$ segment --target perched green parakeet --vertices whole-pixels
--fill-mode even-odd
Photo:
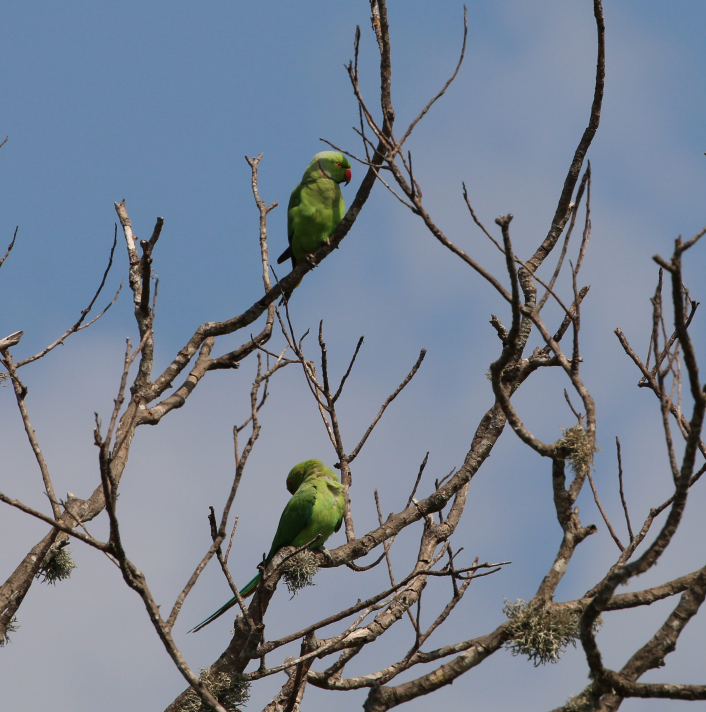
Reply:
[[[309,254],[316,252],[326,241],[341,221],[345,213],[345,206],[339,184],[344,181],[347,185],[351,179],[351,167],[347,158],[338,151],[324,151],[316,154],[304,173],[301,181],[292,192],[288,206],[288,233],[289,247],[277,258],[278,265],[291,258],[293,268]]]
[[[284,509],[268,555],[264,562],[264,569],[283,546],[302,547],[320,535],[319,539],[311,544],[311,548],[322,548],[324,543],[332,534],[340,529],[344,508],[343,488],[336,473],[318,460],[312,459],[300,463],[292,468],[287,477],[287,489],[293,495]],[[200,630],[232,607],[238,602],[234,596],[223,606],[189,632]],[[261,576],[259,572],[239,593],[244,598],[252,594],[260,582]]]

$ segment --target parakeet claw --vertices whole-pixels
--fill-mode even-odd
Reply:
[[[288,302],[291,297],[292,293],[293,290],[288,290],[284,291],[281,299],[279,303],[280,308],[281,307],[287,305]]]
[[[330,553],[326,547],[322,545],[322,546],[316,548],[315,550],[321,552],[323,555],[326,561],[329,565],[333,565],[334,562]]]

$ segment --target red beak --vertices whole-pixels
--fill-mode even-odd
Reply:
[[[351,169],[350,168],[345,171],[345,182],[347,186],[350,183],[352,175]]]

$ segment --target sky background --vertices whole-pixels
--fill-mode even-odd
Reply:
[[[286,201],[323,137],[358,154],[357,107],[343,66],[352,56],[355,25],[361,25],[361,86],[373,107],[379,80],[368,2],[64,2],[6,3],[0,32],[0,134],[10,139],[0,152],[0,247],[19,225],[17,245],[0,273],[0,336],[23,329],[15,360],[38,352],[72,324],[93,295],[106,263],[115,225],[114,202],[124,198],[137,235],[148,238],[157,216],[166,218],[153,266],[160,278],[154,372],[159,373],[202,321],[234,317],[261,296],[257,217],[244,156],[263,153],[259,187],[264,200],[281,204],[269,217],[269,245],[274,257],[286,247]],[[673,2],[606,1],[607,82],[601,126],[589,154],[593,170],[592,237],[581,280],[592,287],[582,311],[583,376],[597,403],[599,426],[595,477],[605,506],[624,539],[617,489],[614,436],[622,440],[626,492],[635,528],[671,491],[656,398],[635,386],[639,376],[611,332],[619,326],[644,357],[648,341],[656,252],[669,256],[676,235],[692,236],[705,222],[706,6],[697,0]],[[292,299],[292,320],[299,335],[323,319],[332,372],[341,375],[361,334],[366,341],[339,407],[346,447],[351,451],[382,402],[408,372],[422,347],[429,353],[416,378],[389,410],[355,463],[352,494],[357,533],[375,526],[373,490],[379,488],[384,514],[403,507],[424,453],[431,452],[419,494],[463,460],[478,422],[492,402],[487,366],[500,352],[489,314],[509,323],[509,309],[487,284],[435,241],[419,222],[379,184],[340,249],[307,277]],[[595,28],[590,0],[502,0],[468,5],[469,36],[466,60],[454,85],[417,128],[409,144],[428,210],[448,236],[497,275],[504,275],[501,257],[471,222],[461,196],[462,180],[479,217],[490,226],[497,215],[512,212],[515,250],[527,260],[548,229],[573,151],[588,121],[595,67]],[[99,552],[73,543],[73,577],[53,587],[35,583],[19,611],[20,628],[1,652],[2,707],[24,711],[163,710],[184,687],[134,592]],[[209,544],[208,505],[222,506],[233,474],[231,427],[247,418],[252,358],[235,371],[209,373],[186,404],[154,428],[139,428],[121,486],[119,509],[126,548],[162,606],[169,607]],[[524,447],[508,428],[471,485],[465,516],[453,540],[466,559],[514,562],[499,573],[475,582],[449,622],[428,643],[433,647],[489,632],[503,620],[503,600],[530,599],[553,559],[561,534],[552,506],[549,464]],[[92,413],[107,421],[119,383],[125,336],[137,340],[127,288],[104,318],[20,373],[29,390],[27,404],[58,493],[87,497],[98,483]],[[236,582],[249,581],[288,498],[283,481],[292,465],[307,458],[336,459],[299,369],[292,366],[277,374],[261,419],[263,428],[233,508],[240,519],[230,563]],[[389,9],[397,126],[406,126],[455,67],[462,38],[462,3],[391,0]],[[434,696],[410,703],[406,709],[549,710],[584,688],[588,673],[582,650],[569,649],[559,664],[537,668],[503,650]],[[366,574],[326,569],[293,601],[280,589],[266,619],[271,640],[386,586],[380,567]],[[227,616],[193,636],[184,633],[231,597],[223,577],[212,564],[188,598],[175,629],[176,639],[194,670],[212,663],[226,646],[231,623]],[[0,490],[49,513],[38,470],[24,434],[11,388],[0,389]],[[532,377],[515,396],[516,408],[536,435],[551,443],[574,421],[561,396],[566,380],[547,370]],[[608,665],[618,669],[656,630],[678,599],[606,617],[598,639]],[[638,590],[702,567],[706,496],[696,487],[674,545],[655,568],[630,586]],[[579,500],[583,524],[596,523],[600,532],[579,546],[556,600],[580,597],[618,556],[587,492]],[[0,578],[5,579],[47,528],[13,509],[0,509]],[[690,624],[665,666],[642,680],[704,683],[702,620]],[[411,625],[404,621],[346,669],[349,675],[366,674],[402,656],[412,641]],[[343,698],[308,687],[304,706],[312,712],[363,705],[364,691]],[[401,577],[416,551],[421,524],[400,535],[393,549],[394,570]],[[689,253],[685,277],[695,299],[705,298],[702,244]],[[253,686],[249,710],[261,709],[286,679],[283,672]],[[449,582],[431,581],[423,596],[427,622],[449,597]],[[128,271],[121,242],[100,306],[106,303]],[[627,712],[685,709],[686,702],[625,701]],[[350,202],[365,171],[356,164],[344,197]],[[705,347],[702,313],[691,328],[702,355]],[[236,347],[241,335],[221,338],[216,354]],[[88,526],[99,537],[107,530],[102,516]],[[546,319],[552,327],[561,317],[550,304]],[[273,666],[294,649],[267,658]]]

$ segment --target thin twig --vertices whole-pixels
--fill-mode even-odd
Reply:
[[[621,552],[625,550],[625,548],[620,541],[612,527],[605,511],[600,502],[595,484],[589,466],[587,473],[589,481],[594,497],[594,499],[605,522],[612,537]]]
[[[368,438],[379,421],[388,406],[399,394],[415,375],[422,363],[426,354],[426,349],[422,349],[416,363],[412,369],[395,391],[388,397],[381,407],[378,413],[366,431],[361,440],[347,459],[350,464],[357,456]]]
[[[224,563],[227,564],[229,556],[233,542],[235,533],[237,526],[239,517],[236,516],[232,530],[229,542],[224,559]]]
[[[396,152],[400,149],[412,132],[415,127],[437,100],[443,96],[445,92],[456,77],[464,60],[468,30],[467,17],[467,9],[464,5],[464,30],[462,47],[459,59],[456,67],[453,73],[441,89],[427,104],[418,115],[411,123],[402,138],[397,144],[390,157],[393,158]]]
[[[268,207],[260,197],[258,186],[258,166],[263,155],[261,152],[258,156],[252,159],[246,156],[245,159],[250,166],[252,171],[252,176],[251,185],[254,198],[260,214],[259,234],[261,253],[261,260],[263,272],[263,283],[266,292],[270,290],[271,286],[269,274],[269,268],[266,218],[267,214],[277,206],[279,202],[275,201]]]
[[[693,246],[697,242],[698,242],[703,235],[706,234],[706,226],[693,237],[686,242],[680,245],[679,252],[681,253],[687,250]]]
[[[590,160],[588,160],[586,170],[584,176],[584,180],[587,176],[586,204],[584,229],[579,254],[574,272],[577,275],[581,268],[582,264],[588,245],[590,239],[591,229],[590,213],[591,209],[591,169]]]
[[[72,326],[60,337],[40,352],[17,363],[15,367],[19,368],[43,357],[49,352],[64,342],[70,335],[90,326],[104,315],[116,301],[121,291],[123,284],[122,282],[113,298],[105,308],[99,314],[83,326],[83,321],[92,309],[105,284],[107,277],[112,265],[114,253],[117,243],[117,226],[116,224],[113,246],[112,244],[108,264],[105,270],[100,284],[87,308],[82,311],[79,318],[76,323]]]
[[[427,452],[420,467],[414,486],[406,504],[405,509],[410,506],[413,500],[422,477],[423,473],[428,461],[429,452]]]
[[[549,283],[549,287],[541,298],[538,303],[537,310],[541,311],[547,300],[550,294],[550,290],[553,289],[557,279],[561,271],[575,223],[578,211],[586,185],[587,181],[590,181],[590,170],[587,168],[579,185],[575,200],[571,207],[571,217],[560,255],[557,261],[556,267]]]
[[[388,572],[390,583],[393,587],[395,584],[394,576],[392,568],[391,559],[389,555],[389,550],[394,539],[395,538],[383,542],[384,552],[388,568]],[[379,525],[382,526],[383,522],[378,490],[374,489],[374,495]]]
[[[355,605],[319,621],[301,630],[283,637],[277,640],[263,643],[253,657],[260,657],[269,653],[276,649],[305,636],[310,633],[343,619],[379,602],[403,588],[419,576],[430,576],[447,577],[453,574],[448,571],[434,571],[425,568],[414,571],[395,585],[363,601],[358,601]],[[501,566],[510,564],[510,561],[491,563],[487,562],[458,570],[457,573],[475,572],[481,569],[490,569],[495,573]],[[483,575],[478,573],[477,577]]]
[[[12,499],[0,491],[0,501],[16,508],[23,512],[51,525],[53,527],[80,540],[101,551],[110,551],[110,545],[96,540],[92,537],[76,532],[75,529],[24,504],[20,500]]]
[[[623,474],[621,452],[621,445],[618,437],[616,435],[616,444],[618,464],[619,491],[621,501],[625,515],[629,536],[630,543],[633,543],[634,537],[632,529],[627,505],[623,488]]]
[[[581,422],[583,417],[580,413],[576,411],[572,404],[568,393],[566,389],[564,389],[564,397],[572,412],[579,422]]]
[[[361,336],[356,346],[354,353],[347,370],[342,378],[339,386],[336,392],[332,397],[332,402],[335,403],[340,396],[343,388],[347,379],[350,374],[355,361],[359,351],[362,345],[364,340],[364,336]]]
[[[61,509],[57,501],[48,467],[45,460],[36,435],[31,423],[25,400],[27,389],[19,379],[15,365],[9,350],[5,349],[1,353],[0,361],[7,370],[13,383],[17,403],[28,439],[41,473],[46,493],[51,503],[54,519],[59,519],[61,515]]]
[[[12,241],[9,245],[5,254],[1,260],[0,258],[0,268],[2,265],[8,257],[13,248],[15,244],[19,225],[15,229]],[[1,148],[7,140],[7,138],[0,146]]]
[[[377,566],[383,559],[386,555],[384,550],[383,553],[372,563],[368,565],[362,566],[357,565],[352,562],[347,562],[346,566],[352,570],[358,572],[364,572],[369,570]]]

